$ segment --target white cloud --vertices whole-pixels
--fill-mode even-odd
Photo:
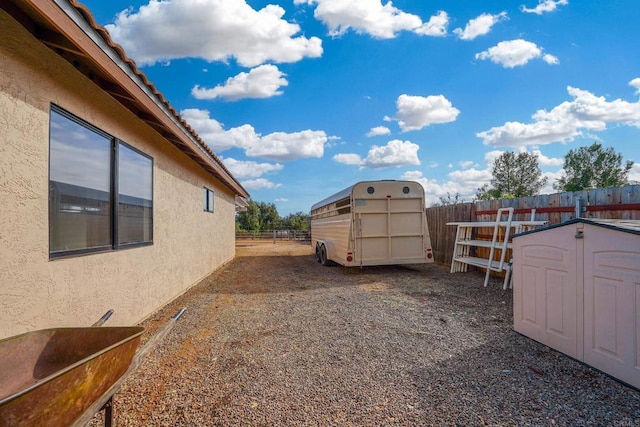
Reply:
[[[232,131],[225,131],[221,123],[214,119],[209,117],[209,112],[205,110],[193,109],[186,109],[181,112],[182,117],[188,122],[213,151],[217,152],[226,150],[240,145],[241,138],[237,141],[232,136]],[[246,125],[245,130],[251,129],[249,133],[253,132],[253,127]]]
[[[276,161],[289,161],[301,158],[322,157],[324,153],[324,146],[329,139],[324,131],[306,130],[292,133],[276,132],[263,136],[255,131],[254,127],[248,124],[226,130],[217,120],[210,118],[208,110],[186,109],[181,112],[182,117],[191,125],[212,150],[216,152],[223,151],[235,147],[243,149],[246,155],[250,157],[259,157]]]
[[[284,78],[285,74],[280,71],[275,65],[262,65],[252,69],[248,73],[242,72],[235,76],[228,79],[224,85],[219,85],[211,89],[202,88],[196,84],[193,88],[191,92],[194,97],[198,99],[210,99],[221,98],[232,101],[248,98],[267,98],[283,94],[280,88],[288,85],[288,81]]]
[[[283,165],[278,163],[274,164],[270,163],[259,163],[252,161],[242,161],[231,158],[225,158],[222,160],[225,165],[232,173],[236,178],[241,179],[257,178],[267,173],[272,172],[283,170]]]
[[[340,137],[336,136],[328,136],[325,145],[326,148],[330,148],[334,147],[338,145],[343,145],[347,143],[341,139]]]
[[[425,97],[419,96],[412,96],[404,94],[398,97],[396,103],[397,111],[394,117],[385,117],[384,121],[397,121],[402,131],[418,130],[430,125],[455,121],[460,112],[457,108],[453,107],[451,102],[442,95],[433,95]]]
[[[453,171],[448,174],[449,179],[461,188],[465,193],[474,192],[480,187],[492,179],[492,174],[489,168],[482,170],[474,168],[469,169]]]
[[[419,145],[413,143],[409,141],[391,140],[384,146],[373,145],[369,151],[367,156],[364,160],[358,154],[349,153],[337,154],[332,158],[337,162],[349,165],[358,165],[362,168],[376,168],[399,167],[409,165],[421,165],[418,156]]]
[[[629,173],[628,177],[630,181],[632,181],[640,183],[640,163],[636,162],[635,162],[632,167],[632,168],[629,172]]]
[[[521,39],[515,39],[517,40],[503,41],[485,51],[476,54],[474,58],[482,60],[490,59],[494,63],[501,65],[506,68],[513,68],[517,66],[523,66],[533,59],[542,57],[542,49],[534,43]],[[546,54],[541,58],[550,65],[559,63],[559,61],[554,55]]]
[[[544,54],[542,58],[547,64],[551,65],[555,65],[559,64],[559,60],[556,56],[549,54]]]
[[[376,168],[393,167],[397,167],[409,165],[420,165],[420,161],[417,154],[420,146],[409,141],[393,140],[388,142],[385,146],[374,146],[369,150],[367,158],[363,162],[363,167]]]
[[[569,0],[540,0],[538,5],[534,8],[528,8],[522,4],[521,11],[525,13],[533,13],[538,15],[542,15],[543,13],[556,11],[558,5],[567,5]]]
[[[560,170],[543,172],[542,176],[547,178],[546,184],[540,190],[539,194],[551,194],[556,193],[559,191],[553,188],[553,184],[556,183],[559,178],[564,175],[564,169],[558,169]]]
[[[508,19],[506,11],[493,15],[484,13],[468,22],[464,29],[457,28],[452,31],[462,40],[472,40],[480,36],[487,34],[496,23]]]
[[[388,1],[384,4],[379,0],[294,0],[294,4],[316,6],[314,16],[328,27],[329,35],[336,37],[344,34],[350,29],[357,33],[366,34],[379,39],[388,39],[396,37],[397,33],[401,31],[412,31],[420,35],[433,36],[446,36],[449,18],[445,11],[440,11],[424,24],[418,15],[407,13],[393,6],[392,2]]]
[[[442,182],[424,177],[423,172],[418,170],[405,172],[401,178],[416,181],[422,184],[425,189],[425,195],[427,207],[438,202],[440,197],[454,196],[459,193],[461,200],[470,201],[474,200],[478,188],[480,188],[485,184],[490,184],[492,177],[492,170],[495,160],[505,152],[497,150],[488,151],[484,156],[484,167],[482,168],[472,162],[466,161],[459,162],[462,169],[452,171],[448,173],[446,181]],[[543,172],[543,175],[548,177],[548,182],[545,188],[541,189],[541,194],[547,194],[555,192],[552,187],[553,182],[559,177],[561,170],[559,171]],[[534,150],[533,153],[538,155],[540,165],[545,166],[558,166],[558,159],[552,159],[545,156],[538,150]],[[638,168],[638,173],[640,176],[640,168]],[[471,163],[473,167],[468,168]],[[452,164],[447,165],[452,168]]]
[[[440,10],[437,15],[431,16],[428,22],[424,23],[423,25],[413,31],[418,34],[437,37],[441,37],[447,35],[447,27],[449,22],[449,18],[446,12]]]
[[[381,0],[294,0],[294,4],[300,4],[317,5],[313,15],[328,27],[330,35],[335,36],[343,35],[350,28],[359,33],[365,33],[377,38],[386,39],[395,37],[396,33],[403,30],[413,30],[421,26],[422,22],[419,16],[404,12],[394,7],[390,1],[383,5]]]
[[[421,171],[415,170],[417,171],[408,171],[401,175],[401,179],[406,180],[415,181],[421,184],[425,191],[425,202],[426,206],[430,206],[439,201],[439,197],[446,197],[447,189],[450,191],[454,189],[453,186],[449,187],[445,184],[441,184],[434,180],[424,177]],[[456,194],[455,190],[452,194]]]
[[[486,167],[490,169],[493,165],[496,159],[501,156],[504,152],[505,151],[497,150],[493,150],[488,152],[484,154],[484,160]]]
[[[430,168],[436,168],[440,165],[436,162],[433,162],[433,161],[428,164],[429,169]]]
[[[418,170],[405,172],[400,178],[418,182],[425,188],[425,202],[428,207],[438,202],[440,197],[447,197],[448,194],[452,196],[459,194],[462,200],[470,201],[474,199],[477,189],[485,183],[489,182],[491,178],[491,172],[478,171],[474,169],[464,171],[455,171],[450,173],[448,181],[442,182],[424,177],[422,172]]]
[[[247,148],[245,152],[247,156],[256,157],[261,157],[273,160],[288,161],[294,160],[300,158],[319,158],[323,156],[324,152],[324,144],[328,141],[325,132],[321,131],[303,130],[305,131],[291,133],[277,132],[261,137],[260,144],[256,144]]]
[[[274,189],[278,188],[283,185],[279,183],[274,183],[266,179],[261,178],[251,180],[241,181],[242,186],[246,189],[249,190],[270,189]]]
[[[417,181],[422,178],[423,178],[423,174],[420,170],[417,170],[413,171],[407,171],[402,174],[401,179],[416,181]]]
[[[148,65],[180,58],[202,58],[209,61],[225,61],[234,57],[242,66],[251,67],[267,62],[295,62],[307,57],[318,57],[322,55],[322,41],[316,37],[295,36],[300,32],[300,26],[282,19],[285,11],[281,6],[271,4],[259,10],[255,10],[243,0],[150,0],[148,4],[140,7],[137,12],[130,8],[118,14],[114,23],[106,26],[113,39],[140,65]]]
[[[457,164],[463,169],[467,169],[475,165],[473,161],[461,161]]]
[[[367,137],[371,137],[383,135],[388,135],[392,132],[387,127],[383,126],[379,126],[371,129],[370,130],[366,135]]]
[[[361,165],[362,163],[362,159],[358,154],[348,153],[344,153],[340,154],[337,154],[333,156],[333,160],[339,163],[345,164],[348,165]]]
[[[571,141],[578,136],[583,136],[585,132],[603,131],[607,128],[607,124],[612,123],[640,127],[640,102],[630,102],[618,99],[609,102],[603,97],[598,97],[587,91],[568,86],[567,91],[574,99],[570,101],[566,101],[555,107],[551,111],[539,110],[532,117],[534,121],[528,124],[517,122],[507,122],[503,125],[476,134],[487,145],[519,147]]]
[[[636,94],[640,95],[640,78],[635,78],[629,82],[629,85],[637,89],[635,93]]]
[[[544,155],[542,153],[540,150],[532,150],[532,153],[538,156],[538,162],[540,166],[555,166],[555,167],[564,165],[564,159],[562,158],[551,158]]]
[[[290,200],[286,198],[277,198],[276,197],[275,202],[287,202]]]

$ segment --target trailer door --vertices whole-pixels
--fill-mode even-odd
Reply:
[[[355,199],[354,204],[355,211],[354,220],[356,260],[362,265],[398,264],[421,263],[425,262],[425,249],[424,245],[426,220],[421,197],[413,198],[408,197],[398,198],[388,197],[383,199]]]

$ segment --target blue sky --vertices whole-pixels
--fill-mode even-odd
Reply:
[[[640,182],[640,7],[636,0],[588,0],[454,1],[400,0],[385,3],[378,0],[83,0],[97,19],[171,103],[210,146],[257,201],[275,203],[281,215],[308,210],[312,204],[356,182],[373,179],[409,179],[421,182],[426,190],[428,206],[449,192],[471,201],[477,188],[490,181],[492,161],[504,151],[537,152],[542,170],[550,178],[545,193],[554,193],[551,185],[561,174],[564,155],[570,150],[598,141],[637,163],[629,177]]]

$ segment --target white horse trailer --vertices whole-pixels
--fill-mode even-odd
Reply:
[[[385,180],[359,182],[311,206],[311,225],[312,243],[315,247],[316,259],[324,265],[334,262],[344,266],[365,266],[433,263],[433,255],[426,217],[424,190],[419,183],[411,181],[400,181]]]

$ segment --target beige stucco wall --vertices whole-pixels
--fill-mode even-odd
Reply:
[[[81,74],[71,65],[40,43],[4,12],[0,10],[0,338],[42,328],[90,325],[111,307],[116,311],[107,325],[133,325],[173,299],[234,256],[234,194]],[[154,243],[149,246],[49,261],[48,187],[49,117],[52,102],[153,157],[154,165]],[[215,190],[215,213],[204,212],[202,206],[202,186]]]

